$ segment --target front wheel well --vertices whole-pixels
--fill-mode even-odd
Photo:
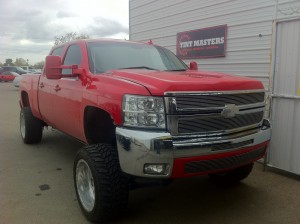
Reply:
[[[21,93],[21,103],[23,107],[30,107],[29,97],[27,92],[23,91]]]
[[[84,115],[84,128],[86,139],[89,144],[106,143],[110,144],[115,145],[115,126],[111,117],[110,114],[103,110],[99,108],[89,106],[85,108]]]

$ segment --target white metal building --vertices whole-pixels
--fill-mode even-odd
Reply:
[[[270,117],[273,124],[273,132],[267,165],[300,175],[300,0],[207,0],[129,0],[129,34],[130,40],[147,42],[151,39],[155,43],[171,50],[176,53],[178,33],[223,25],[227,25],[225,57],[184,59],[187,64],[191,61],[196,61],[200,69],[215,71],[257,78],[262,81],[269,95],[269,99],[272,103],[270,109]]]

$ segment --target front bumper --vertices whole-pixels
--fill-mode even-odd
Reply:
[[[117,144],[120,164],[122,171],[133,176],[161,178],[175,178],[205,174],[229,170],[257,160],[264,156],[266,150],[271,136],[271,128],[268,120],[264,120],[263,124],[260,128],[237,134],[225,136],[216,135],[214,136],[199,136],[195,135],[185,136],[172,136],[167,132],[153,132],[138,130],[132,130],[124,128],[116,128]],[[165,171],[159,174],[147,173],[144,168],[150,164],[163,164]]]

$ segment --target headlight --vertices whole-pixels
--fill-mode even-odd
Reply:
[[[164,103],[163,98],[159,97],[143,96],[129,95],[125,95],[123,99],[123,126],[141,127],[160,128],[165,128],[165,116]]]

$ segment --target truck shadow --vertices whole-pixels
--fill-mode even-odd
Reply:
[[[246,223],[240,220],[254,218],[253,214],[258,214],[258,207],[264,204],[260,196],[262,193],[266,197],[267,192],[262,192],[250,184],[247,183],[247,179],[237,185],[225,187],[215,185],[210,181],[208,176],[201,176],[188,179],[182,179],[172,182],[169,186],[139,189],[131,192],[130,196],[128,212],[118,223],[139,223],[139,220],[146,220],[142,223],[231,223]]]
[[[75,156],[77,152],[84,144],[76,140],[76,139],[58,131],[50,127],[45,129],[43,133],[43,136],[41,144],[43,144],[47,145],[47,149],[56,151],[59,153],[64,152],[67,156],[71,156],[73,160],[72,156],[76,157]]]

